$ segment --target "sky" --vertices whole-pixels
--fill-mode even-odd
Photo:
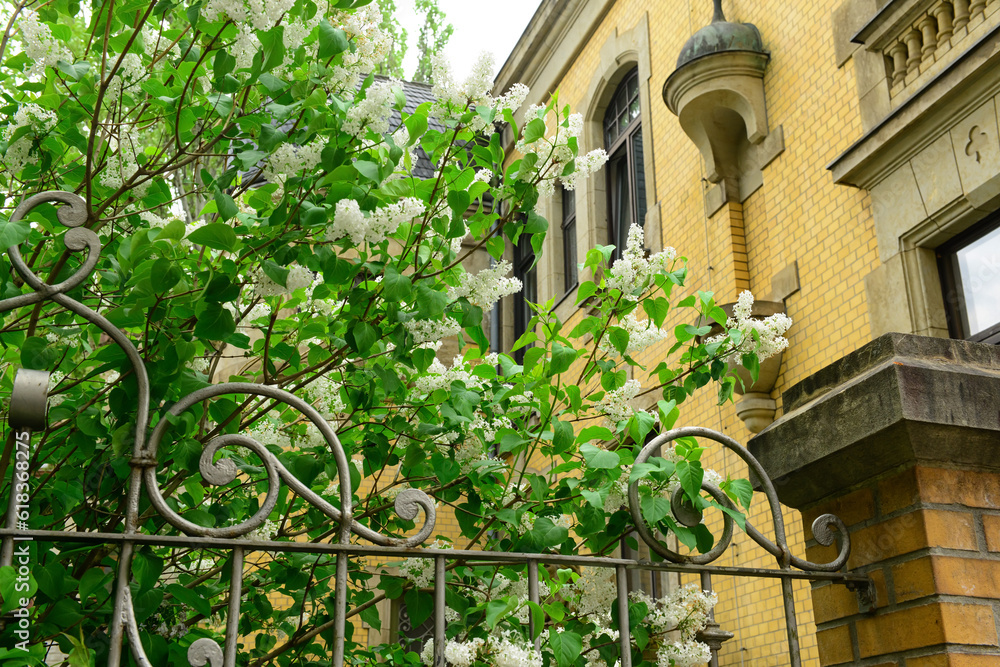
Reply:
[[[493,3],[482,0],[439,0],[439,6],[455,29],[445,50],[457,80],[461,81],[465,79],[479,55],[484,51],[491,51],[495,57],[495,74],[503,64],[527,25],[541,0],[505,0],[500,3]],[[414,10],[413,0],[397,0],[396,5],[400,22],[408,33],[408,47],[403,69],[408,77],[413,73],[417,60],[416,43],[421,23]]]

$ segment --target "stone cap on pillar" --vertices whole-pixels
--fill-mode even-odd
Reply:
[[[775,484],[781,503],[800,509],[847,490],[885,472],[918,463],[949,464],[1000,471],[1000,347],[965,341],[888,333],[808,377],[783,393],[784,415],[748,442],[748,450],[759,460]]]

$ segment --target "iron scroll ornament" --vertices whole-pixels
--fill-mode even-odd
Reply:
[[[846,525],[834,514],[823,514],[814,520],[812,527],[814,537],[820,545],[829,546],[835,542],[838,534],[841,538],[837,557],[827,563],[815,563],[794,556],[788,547],[782,509],[772,482],[759,462],[748,451],[732,438],[716,431],[700,427],[685,427],[672,430],[657,436],[644,446],[636,458],[634,465],[645,463],[664,445],[683,437],[698,437],[713,440],[733,452],[744,461],[755,478],[760,481],[761,488],[768,502],[773,521],[775,541],[771,541],[747,521],[744,526],[750,538],[774,557],[782,568],[794,567],[804,571],[819,572],[836,572],[846,565],[850,551],[850,539]],[[629,509],[639,535],[653,551],[670,562],[703,565],[713,562],[725,552],[731,542],[733,531],[733,520],[727,513],[723,514],[724,527],[722,536],[707,553],[691,556],[683,555],[670,549],[657,538],[641,514],[637,480],[628,486]],[[671,506],[675,516],[683,525],[696,526],[702,521],[702,513],[684,502],[683,489],[679,489],[672,495]],[[730,510],[737,510],[728,496],[713,484],[703,481],[702,487],[716,502]]]
[[[197,390],[173,404],[146,439],[150,421],[150,381],[140,353],[124,333],[102,315],[65,294],[84,283],[96,268],[102,247],[96,232],[84,226],[88,219],[86,202],[73,192],[51,191],[28,196],[15,210],[9,222],[21,221],[33,208],[46,203],[61,204],[56,217],[67,230],[62,242],[70,253],[87,252],[82,264],[68,279],[50,286],[26,265],[17,244],[6,249],[13,268],[32,291],[0,301],[0,313],[49,300],[55,302],[103,330],[125,353],[138,384],[135,433],[126,505],[126,518],[114,592],[114,613],[111,620],[108,666],[119,667],[123,637],[127,634],[134,659],[143,667],[151,664],[141,644],[129,584],[134,546],[127,538],[137,534],[140,496],[144,484],[149,501],[166,521],[187,535],[231,538],[245,536],[264,522],[276,503],[282,482],[313,506],[341,524],[336,542],[347,546],[353,534],[378,545],[405,548],[417,546],[433,533],[436,518],[433,500],[419,489],[407,489],[398,495],[393,506],[401,518],[414,521],[422,509],[425,521],[417,533],[405,540],[382,535],[353,520],[349,460],[333,429],[312,406],[290,393],[271,386],[252,383],[224,383]],[[175,416],[199,402],[225,394],[254,395],[282,403],[301,413],[320,430],[335,459],[338,473],[340,504],[339,510],[294,477],[265,446],[248,436],[235,434],[218,435],[205,443],[198,467],[205,480],[214,485],[230,483],[238,471],[232,459],[213,460],[222,447],[245,446],[262,459],[267,476],[267,488],[261,508],[248,519],[235,525],[218,528],[204,527],[184,519],[167,505],[156,480],[157,448],[169,426],[167,415]],[[236,622],[239,610],[239,592],[242,581],[242,549],[235,548],[225,651],[213,639],[200,639],[191,645],[187,657],[191,667],[228,667],[236,662]],[[348,563],[346,554],[336,554],[335,629],[334,664],[343,664]]]

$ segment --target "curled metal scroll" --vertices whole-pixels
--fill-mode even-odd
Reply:
[[[348,459],[334,431],[318,411],[306,402],[290,393],[271,386],[249,383],[224,383],[204,388],[190,394],[173,405],[167,413],[175,417],[197,403],[224,394],[245,394],[274,399],[292,407],[310,420],[320,431],[332,450],[339,471],[341,510],[336,507],[299,480],[263,445],[249,436],[237,434],[227,434],[215,437],[206,444],[199,462],[199,469],[203,477],[213,485],[224,485],[233,481],[237,473],[236,465],[231,459],[223,458],[213,462],[215,455],[225,446],[240,446],[248,448],[259,457],[268,475],[268,485],[262,505],[252,517],[238,524],[220,527],[205,527],[186,520],[168,506],[157,484],[155,466],[146,467],[144,474],[148,494],[156,510],[172,525],[188,534],[224,538],[243,536],[263,524],[277,503],[280,482],[284,481],[290,489],[328,516],[346,526],[347,530],[340,539],[345,543],[350,532],[376,544],[384,546],[412,547],[421,544],[433,533],[436,517],[433,500],[419,489],[406,489],[398,495],[395,502],[396,513],[403,519],[414,520],[422,509],[426,519],[417,534],[407,538],[395,538],[382,535],[353,520],[351,513],[352,494]],[[155,462],[157,449],[171,422],[163,418],[150,436],[148,457]]]
[[[782,567],[793,567],[806,571],[829,572],[839,570],[846,564],[850,550],[850,539],[845,524],[833,514],[823,514],[815,520],[812,527],[815,540],[825,547],[834,543],[838,534],[841,538],[839,553],[835,559],[827,563],[816,563],[794,556],[788,549],[782,509],[772,482],[758,461],[735,440],[714,430],[698,427],[686,427],[669,431],[658,436],[645,445],[635,459],[635,465],[647,462],[662,446],[682,437],[700,437],[715,441],[732,451],[743,460],[761,485],[769,504],[773,520],[775,541],[770,540],[747,521],[744,528],[750,538],[774,557]],[[678,563],[707,564],[719,558],[730,545],[733,529],[733,519],[727,514],[723,514],[724,533],[709,552],[696,555],[684,555],[670,549],[658,539],[642,516],[637,481],[630,484],[628,490],[629,509],[635,523],[636,530],[653,551],[667,560]],[[686,502],[681,489],[671,498],[671,506],[675,517],[684,525],[696,525],[701,521],[700,512]],[[733,503],[718,487],[703,481],[702,487],[718,504],[735,511]]]
[[[211,667],[223,667],[223,651],[215,641],[209,638],[200,638],[192,643],[189,648],[187,655],[188,662],[193,667],[203,667],[208,664]]]
[[[88,219],[86,201],[74,193],[59,191],[35,194],[21,202],[9,220],[17,222],[37,206],[46,203],[64,204],[56,211],[59,222],[68,229],[61,240],[69,253],[86,252],[86,257],[72,276],[56,284],[48,284],[27,266],[17,245],[6,248],[13,268],[33,291],[0,301],[0,313],[50,299],[101,329],[124,351],[137,380],[135,437],[126,505],[125,535],[138,532],[139,501],[143,480],[152,503],[168,523],[187,533],[215,537],[234,537],[246,534],[262,524],[276,504],[281,481],[315,507],[340,523],[339,542],[347,545],[352,533],[381,546],[413,547],[423,543],[433,532],[436,512],[432,499],[419,489],[408,489],[397,496],[394,509],[401,518],[414,521],[422,509],[426,518],[420,530],[408,539],[384,536],[353,520],[349,463],[335,432],[313,407],[288,392],[265,385],[242,383],[216,385],[190,393],[169,410],[173,416],[200,402],[230,392],[271,398],[297,409],[319,429],[335,455],[340,483],[340,510],[296,479],[265,446],[246,436],[229,434],[217,437],[206,444],[198,468],[206,480],[217,485],[230,483],[237,475],[234,461],[224,458],[212,461],[221,448],[233,445],[247,447],[261,458],[268,476],[268,487],[263,507],[250,518],[234,526],[206,528],[184,519],[167,505],[156,482],[157,446],[170,422],[164,417],[146,442],[149,425],[150,383],[143,359],[127,336],[102,315],[65,294],[84,283],[96,268],[102,246],[96,233],[84,226]],[[115,608],[110,630],[109,665],[119,665],[122,641],[126,633],[135,659],[142,667],[150,664],[141,645],[129,585],[133,544],[125,542],[120,553],[114,594]],[[194,667],[219,667],[230,661],[213,640],[203,638],[192,645],[187,658]],[[338,635],[343,638],[348,563],[338,556],[336,598]],[[334,661],[343,662],[343,640],[334,643]]]

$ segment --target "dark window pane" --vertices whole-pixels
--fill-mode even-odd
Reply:
[[[514,328],[515,340],[524,334],[532,316],[531,310],[528,303],[537,302],[537,271],[532,267],[535,257],[530,242],[530,235],[525,234],[520,237],[518,243],[514,249],[514,276],[522,281],[522,290],[514,294],[513,298],[514,316]],[[524,354],[529,345],[514,352],[514,358],[520,364],[523,360]]]
[[[631,137],[632,153],[634,193],[634,197],[636,204],[637,218],[636,222],[641,226],[644,226],[646,212],[646,196],[643,155],[642,138],[642,132],[640,127]]]
[[[631,203],[627,153],[626,147],[623,147],[613,156],[609,171],[611,179],[610,195],[611,199],[610,242],[616,246],[615,258],[620,257],[625,248],[625,243],[631,221]]]
[[[577,268],[576,222],[575,216],[563,229],[564,262],[565,280],[565,292],[571,289],[578,283]]]
[[[562,189],[562,209],[563,213],[562,228],[564,263],[564,290],[568,292],[577,284],[577,257],[575,203],[575,192]]]

